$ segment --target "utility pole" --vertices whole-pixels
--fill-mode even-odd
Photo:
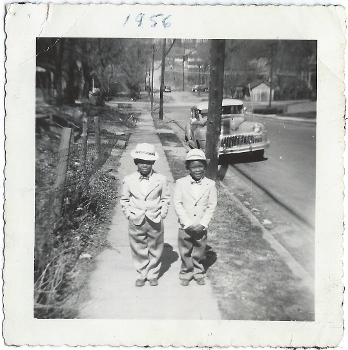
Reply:
[[[270,90],[269,103],[268,108],[271,108],[272,98],[272,92],[273,74],[273,49],[276,44],[274,43],[269,46],[271,46],[271,50],[270,67]]]
[[[223,96],[224,61],[225,57],[225,40],[220,39],[216,40],[211,40],[210,51],[210,76],[209,93],[208,116],[207,124],[206,145],[205,149],[207,158],[211,160],[207,167],[206,176],[212,180],[216,180],[217,176],[219,157],[218,151],[221,127],[222,102]]]
[[[151,92],[151,111],[153,111],[153,102],[154,98],[153,94],[154,84],[154,60],[155,48],[155,44],[153,44],[152,47],[152,58],[151,75],[151,88],[150,86]]]
[[[147,88],[148,96],[150,96],[151,92],[151,66],[150,64],[149,70],[147,72]]]
[[[160,94],[160,102],[159,115],[159,119],[163,120],[163,101],[164,83],[165,66],[166,48],[166,38],[163,39],[162,54],[161,75]]]
[[[200,64],[198,65],[199,71],[199,80],[198,84],[201,85],[200,70]],[[198,96],[200,96],[200,87],[198,87]]]
[[[185,40],[184,43],[184,47],[183,58],[182,67],[183,71],[182,73],[183,87],[183,91],[185,91],[185,79],[184,68],[184,64],[186,59],[185,50]]]

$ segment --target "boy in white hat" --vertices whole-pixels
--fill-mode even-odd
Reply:
[[[152,168],[153,165],[158,158],[158,154],[153,145],[147,143],[137,144],[135,149],[130,152],[137,167],[137,171],[129,175],[125,176],[123,183],[123,189],[120,201],[122,210],[129,221],[129,237],[133,261],[138,274],[136,286],[142,287],[147,279],[152,287],[158,285],[158,276],[161,265],[161,258],[163,250],[164,241],[163,228],[163,220],[166,216],[169,208],[170,200],[170,194],[167,182],[166,177],[155,172]]]
[[[177,180],[174,192],[174,206],[180,224],[178,241],[178,245],[182,263],[179,276],[180,282],[183,286],[188,286],[191,279],[195,279],[196,283],[200,285],[205,285],[205,271],[201,261],[204,256],[205,249],[207,241],[207,234],[208,226],[217,205],[217,192],[215,182],[209,179],[204,176],[206,167],[209,161],[202,150],[198,149],[192,149],[187,153],[186,162],[186,167],[189,171],[189,175],[183,178]]]

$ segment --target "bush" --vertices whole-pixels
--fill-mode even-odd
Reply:
[[[69,199],[65,201],[63,218],[60,226],[51,232],[45,231],[45,257],[46,263],[43,269],[35,269],[34,298],[35,302],[34,309],[35,318],[75,318],[77,311],[75,307],[67,307],[67,302],[74,299],[74,293],[83,286],[84,281],[76,282],[76,277],[79,273],[80,255],[87,252],[92,256],[96,255],[98,251],[107,245],[107,231],[99,227],[108,220],[116,202],[116,179],[110,174],[98,171],[91,178],[87,186],[77,196],[72,193]],[[36,256],[34,262],[38,262],[40,257]],[[36,232],[36,236],[40,236],[40,232]]]

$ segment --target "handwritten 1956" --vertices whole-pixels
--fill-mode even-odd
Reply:
[[[167,20],[172,16],[170,15],[166,16],[163,14],[157,14],[150,16],[147,15],[143,13],[139,13],[138,15],[134,16],[134,18],[131,18],[131,15],[128,15],[124,23],[124,27],[128,22],[131,23],[132,21],[136,23],[138,27],[149,25],[151,27],[155,27],[161,22],[164,28],[167,28],[171,26],[171,23]]]

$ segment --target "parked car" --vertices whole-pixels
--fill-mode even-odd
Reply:
[[[169,86],[164,86],[164,92],[171,92],[171,87]]]
[[[196,85],[192,88],[192,92],[196,92],[200,91],[207,92],[209,91],[208,87],[207,87],[204,85]]]
[[[267,139],[267,132],[264,125],[258,122],[247,121],[244,113],[246,109],[243,106],[243,101],[235,99],[223,99],[222,105],[221,131],[219,145],[219,155],[243,153],[252,152],[255,157],[259,159],[263,159],[265,149],[269,147],[270,143]],[[190,120],[186,126],[185,131],[185,139],[191,148],[199,148],[205,150],[206,142],[208,107],[208,100],[191,107],[191,113]]]

